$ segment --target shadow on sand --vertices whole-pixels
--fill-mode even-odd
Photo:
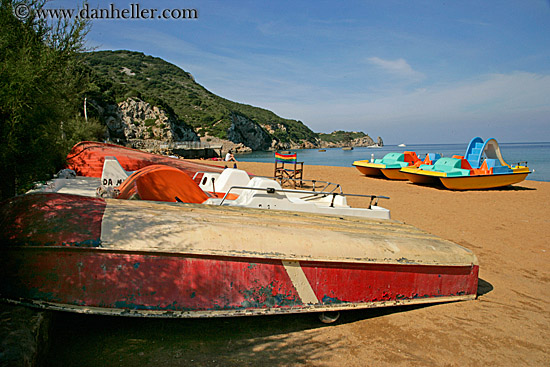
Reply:
[[[455,190],[447,189],[442,183],[428,184],[419,184],[408,181],[402,180],[391,180],[383,176],[367,176],[363,175],[363,178],[376,180],[381,181],[387,181],[402,182],[411,185],[419,187],[424,187],[443,191],[458,192],[472,192],[495,191],[530,191],[537,190],[536,188],[524,187],[517,184],[506,186],[493,188],[481,189],[459,190]]]
[[[500,187],[481,189],[456,190],[447,189],[443,184],[417,184],[410,182],[406,182],[411,185],[422,187],[430,188],[442,191],[457,192],[480,192],[503,191],[530,191],[537,190],[536,188],[532,188],[520,186],[512,185]]]
[[[311,361],[322,360],[347,348],[343,341],[335,340],[327,341],[323,337],[324,329],[334,325],[350,323],[430,306],[417,305],[345,311],[335,324],[326,325],[320,322],[316,313],[207,319],[157,319],[83,315],[58,312],[54,314],[50,336],[51,346],[44,366],[87,366],[110,365],[161,366],[252,366],[263,365],[282,366],[306,364]]]
[[[478,284],[477,297],[483,296],[484,295],[492,291],[494,288],[490,283],[480,278],[479,280],[478,278]]]

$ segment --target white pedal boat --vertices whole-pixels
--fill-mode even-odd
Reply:
[[[133,172],[127,172],[121,166],[116,157],[105,157],[102,178],[98,178],[63,175],[67,178],[56,178],[31,192],[53,192],[95,197],[117,197],[118,193],[115,187],[122,187],[138,177],[140,172],[146,172],[137,180],[147,177],[147,190],[163,194],[144,195],[134,194],[133,198],[157,201],[200,203],[208,205],[231,206],[292,211],[341,216],[351,216],[378,219],[390,219],[390,211],[378,205],[379,199],[389,199],[388,197],[372,195],[352,195],[343,193],[340,185],[327,182],[311,180],[303,180],[312,184],[312,190],[285,189],[274,179],[266,177],[251,177],[243,170],[228,168],[221,172],[196,172],[194,178],[167,165],[164,170],[160,164],[156,170],[149,166]],[[370,197],[370,202],[368,208],[354,208],[348,205],[346,196]],[[195,191],[199,188],[204,192],[204,200],[198,199],[196,195],[191,199],[186,192]],[[171,191],[175,188],[179,195],[164,195],[167,191]],[[168,171],[172,176],[168,179],[162,175]],[[178,180],[172,180],[175,174]]]

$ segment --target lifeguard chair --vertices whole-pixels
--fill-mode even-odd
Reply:
[[[301,188],[303,185],[303,162],[297,162],[297,153],[283,154],[284,153],[275,152],[275,162],[274,175],[275,179],[279,181],[282,187],[286,182],[290,182],[294,188],[298,184]]]

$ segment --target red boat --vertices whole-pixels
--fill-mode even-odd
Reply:
[[[7,301],[35,307],[84,313],[156,317],[208,317],[334,311],[350,309],[468,300],[476,298],[479,266],[475,255],[467,249],[397,221],[327,216],[303,213],[233,207],[107,199],[53,193],[19,195],[0,204],[0,222],[3,229],[0,234],[0,298]]]
[[[127,171],[135,171],[146,166],[160,164],[166,165],[177,168],[185,172],[192,177],[198,172],[204,171],[215,172],[222,172],[224,168],[217,166],[192,162],[185,160],[154,154],[113,144],[85,141],[75,145],[67,157],[67,168],[74,170],[78,176],[91,177],[101,177],[104,163],[105,157],[110,156],[116,157],[121,166]]]

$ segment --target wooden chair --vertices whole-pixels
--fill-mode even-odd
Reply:
[[[303,162],[297,162],[297,154],[284,154],[276,152],[275,155],[275,162],[274,175],[275,179],[280,181],[282,187],[286,182],[290,182],[295,189],[297,182],[300,187],[303,185],[302,178],[303,180]]]

